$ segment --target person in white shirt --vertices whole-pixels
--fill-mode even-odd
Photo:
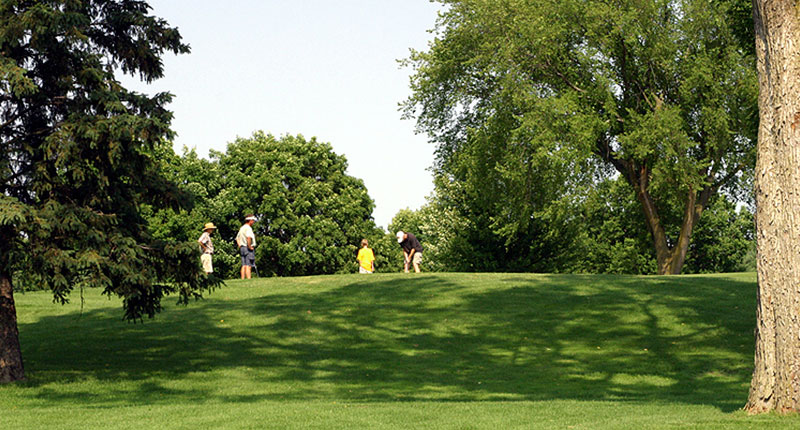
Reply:
[[[236,240],[240,253],[242,265],[240,271],[241,279],[251,279],[252,268],[255,267],[255,259],[254,248],[256,244],[254,233],[252,227],[256,220],[253,214],[245,216],[245,222],[241,227],[237,235]]]

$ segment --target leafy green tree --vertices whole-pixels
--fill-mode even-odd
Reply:
[[[413,232],[417,236],[424,248],[424,256],[423,269],[430,272],[467,271],[475,271],[472,248],[466,240],[465,233],[472,226],[467,219],[463,218],[458,210],[444,203],[441,198],[446,193],[441,187],[446,186],[445,181],[441,178],[434,178],[435,187],[440,190],[428,197],[428,202],[417,210],[403,209],[397,213],[390,224],[390,235],[394,243],[394,252],[392,263],[398,268],[402,269],[403,262],[401,248],[397,246],[395,233],[400,230]]]
[[[579,241],[582,251],[576,263],[576,271],[592,273],[637,274],[656,274],[656,262],[647,229],[633,191],[623,178],[604,180],[597,184],[588,195],[583,204],[583,228]]]
[[[390,233],[396,238],[396,233],[399,231],[410,232],[414,234],[421,243],[427,242],[426,232],[423,230],[424,218],[421,210],[413,210],[406,208],[398,211],[393,218],[388,227]]]
[[[576,270],[581,272],[602,273],[656,274],[656,261],[652,246],[633,191],[621,177],[597,184],[584,202],[583,217],[583,233],[579,239],[582,251],[576,261]],[[684,268],[684,273],[713,273],[755,270],[754,266],[747,261],[755,247],[753,218],[751,213],[744,207],[737,211],[735,203],[722,193],[712,198],[696,228]]]
[[[396,240],[395,234],[390,232],[385,232],[380,228],[376,227],[371,234],[367,236],[368,240],[376,258],[375,265],[377,273],[394,273],[403,271],[403,261],[402,252]]]
[[[277,217],[281,223],[289,223],[286,219],[298,219],[296,208],[311,206],[328,208],[324,214],[315,214],[316,222],[333,213],[342,217],[335,225],[361,225],[358,229],[347,232],[350,243],[338,250],[339,264],[324,269],[326,273],[358,271],[355,258],[361,238],[367,238],[375,253],[377,271],[388,271],[392,266],[387,262],[392,254],[387,252],[391,248],[385,245],[385,232],[375,226],[372,220],[354,220],[347,214],[363,214],[366,206],[357,210],[341,212],[329,211],[335,199],[342,205],[346,199],[344,195],[326,195],[326,189],[313,183],[327,180],[333,188],[343,189],[361,182],[352,182],[353,178],[340,178],[341,171],[326,173],[324,179],[314,177],[298,178],[311,172],[304,164],[328,166],[335,170],[341,168],[344,158],[333,154],[323,154],[331,150],[328,145],[305,141],[302,137],[286,137],[278,139],[258,132],[252,139],[243,139],[232,145],[227,153],[213,152],[210,160],[198,157],[196,151],[185,148],[181,157],[170,151],[159,156],[164,174],[195,200],[191,210],[175,210],[171,208],[148,208],[147,217],[153,227],[153,236],[166,241],[175,240],[196,241],[205,222],[212,222],[219,227],[213,238],[215,244],[214,269],[223,277],[238,278],[240,261],[234,240],[245,213],[258,213],[258,207],[269,211],[274,217],[278,206],[269,206],[275,201],[294,201],[282,209],[292,214],[284,213]],[[257,263],[261,275],[304,274],[301,270],[292,272],[285,269],[291,262],[281,261],[276,249],[283,247],[274,242],[275,236],[257,237],[260,258]],[[262,181],[269,175],[293,174],[294,179],[313,192],[295,192],[283,187],[283,191],[267,190],[257,180],[245,179],[245,183],[240,182],[247,174],[233,173],[242,168],[259,175]],[[243,157],[251,152],[243,152],[252,143],[257,148],[269,147],[268,154],[257,155],[255,162],[258,166],[244,167]],[[305,244],[304,235],[289,240],[296,244]],[[278,247],[261,251],[262,243],[270,243]],[[284,183],[286,178],[277,176],[268,180]],[[246,201],[240,197],[247,194],[256,200]],[[365,205],[369,202],[356,200],[350,203]],[[251,193],[248,187],[253,187],[259,193]],[[300,220],[307,217],[300,211]],[[259,235],[259,223],[254,228]]]
[[[285,136],[278,138],[257,131],[251,138],[240,138],[229,144],[225,153],[214,152],[211,157],[217,163],[222,183],[220,192],[211,199],[220,223],[219,233],[223,240],[232,242],[245,214],[252,213],[259,219],[254,227],[257,242],[256,253],[257,268],[262,276],[287,276],[324,274],[356,271],[355,258],[361,239],[375,233],[375,225],[371,215],[374,205],[362,181],[346,174],[347,164],[345,157],[334,153],[330,144],[318,142],[315,138],[307,140],[301,136]]]
[[[5,1],[0,4],[0,251],[0,383],[24,379],[13,295],[15,274],[24,274],[27,281],[51,288],[56,301],[64,303],[74,288],[101,287],[106,295],[122,297],[125,319],[136,320],[158,313],[163,296],[176,292],[182,304],[219,284],[217,278],[203,276],[194,247],[184,243],[165,243],[154,240],[139,209],[144,204],[179,207],[187,203],[184,193],[162,175],[154,156],[171,134],[169,126],[172,115],[165,107],[171,96],[163,93],[151,97],[126,90],[113,76],[116,69],[151,81],[162,76],[161,56],[165,51],[188,53],[177,30],[168,26],[166,22],[148,14],[148,4],[138,1]]]
[[[470,271],[462,257],[469,254],[465,252],[460,252],[459,243],[469,247],[464,241],[462,232],[466,230],[467,223],[465,219],[461,218],[455,209],[441,203],[437,198],[441,193],[433,193],[428,199],[428,203],[419,209],[419,229],[424,250],[424,270],[434,272],[461,271]],[[401,254],[398,254],[398,264],[402,264]],[[438,182],[435,177],[434,182]]]
[[[691,273],[708,273],[756,271],[753,259],[756,246],[753,215],[745,206],[737,210],[736,205],[723,195],[717,195],[710,203],[698,225],[691,245],[684,272]]]
[[[438,175],[434,178],[435,192],[428,198],[428,202],[416,211],[400,210],[390,225],[390,232],[401,230],[415,232],[425,248],[424,267],[430,271],[457,271],[462,272],[485,271],[524,271],[557,272],[574,271],[579,257],[579,223],[582,219],[577,214],[580,208],[565,198],[553,204],[530,211],[530,217],[524,229],[518,229],[510,234],[495,231],[496,219],[490,211],[500,212],[504,209],[477,194],[467,195],[472,191],[477,191],[477,187],[467,181],[457,181],[445,175]]]
[[[407,208],[398,211],[392,219],[388,227],[388,235],[391,240],[388,243],[390,247],[390,256],[389,263],[392,269],[399,269],[389,271],[400,271],[403,267],[403,252],[397,241],[396,233],[399,231],[409,232],[415,235],[422,245],[424,250],[423,255],[425,257],[424,266],[425,270],[430,272],[429,247],[429,243],[426,231],[423,225],[424,222],[422,210],[414,210]]]
[[[565,243],[561,240],[546,241],[555,221],[574,225],[569,213],[574,202],[586,198],[582,188],[619,174],[634,192],[653,246],[658,273],[679,273],[683,267],[693,230],[713,195],[722,190],[733,196],[747,188],[753,163],[757,120],[756,100],[757,90],[752,50],[742,46],[743,27],[730,25],[729,16],[741,16],[742,1],[684,0],[614,1],[445,0],[435,39],[426,52],[413,52],[407,63],[415,68],[405,112],[437,145],[437,171],[456,184],[457,197],[447,196],[477,228],[468,229],[475,256],[484,261],[483,249],[496,256],[504,248],[516,267],[548,268],[569,266],[553,258],[563,254],[548,247]],[[529,250],[523,243],[544,245]]]
[[[239,219],[238,210],[234,203],[226,198],[227,194],[223,188],[222,174],[217,162],[200,158],[194,149],[184,148],[183,154],[179,156],[169,147],[165,146],[164,150],[158,157],[164,175],[179,187],[185,193],[192,198],[193,203],[190,209],[180,208],[144,206],[144,213],[152,229],[153,238],[167,242],[188,242],[195,243],[202,231],[203,224],[211,222],[219,227],[218,231],[211,237],[215,244],[214,271],[221,277],[230,278],[239,276],[239,261],[238,252],[232,242],[231,237],[235,236],[238,226],[229,225],[230,221]]]

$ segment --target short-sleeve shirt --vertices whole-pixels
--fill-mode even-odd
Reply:
[[[214,252],[213,242],[212,241],[209,233],[205,231],[204,231],[198,240],[198,242],[204,244],[206,248],[201,247],[201,251],[205,253],[209,253],[210,254]]]
[[[237,235],[236,240],[239,247],[247,246],[247,237],[251,238],[251,244],[254,248],[256,244],[254,233],[250,225],[246,223],[241,226],[241,227]]]
[[[416,253],[423,253],[423,248],[419,241],[414,234],[410,233],[406,233],[407,235],[406,239],[399,244],[405,252],[410,253],[411,250],[414,249]]]
[[[371,248],[365,248],[360,249],[357,256],[357,260],[359,261],[361,267],[366,270],[372,270],[372,263],[375,259],[374,254]]]

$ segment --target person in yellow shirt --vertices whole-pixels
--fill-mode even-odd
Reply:
[[[361,247],[358,253],[357,258],[359,265],[359,273],[365,274],[370,274],[374,272],[374,262],[375,258],[374,255],[373,250],[369,247],[367,238],[361,241]]]

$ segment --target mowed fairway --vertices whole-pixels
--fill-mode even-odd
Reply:
[[[74,292],[70,305],[60,306],[45,292],[17,294],[19,325],[28,382],[0,387],[0,429],[280,428],[343,429],[357,428],[498,429],[673,429],[800,428],[800,417],[749,416],[739,410],[745,403],[752,369],[756,287],[754,274],[660,277],[505,274],[389,274],[368,276],[351,275],[235,281],[187,307],[174,305],[174,298],[165,299],[163,313],[141,324],[122,322],[120,301],[106,298],[93,289],[85,291],[82,312],[80,291]]]

